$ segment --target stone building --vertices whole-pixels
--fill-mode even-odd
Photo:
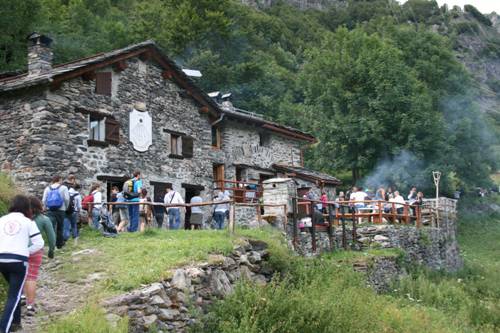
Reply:
[[[146,186],[156,201],[162,199],[166,184],[171,184],[188,200],[196,190],[203,190],[202,196],[209,199],[215,186],[228,186],[226,180],[245,182],[253,181],[258,182],[277,175],[277,165],[303,169],[302,150],[317,139],[309,134],[266,120],[262,117],[233,107],[230,103],[212,98],[202,91],[184,71],[162,53],[153,41],[148,41],[67,63],[52,66],[51,38],[34,33],[28,37],[28,72],[21,75],[0,78],[0,170],[10,174],[18,186],[31,193],[40,194],[52,175],[74,173],[86,192],[92,182],[102,181],[108,196],[112,185],[121,185],[135,169],[141,170]],[[325,186],[333,188],[339,181],[325,182],[320,179],[335,179],[330,176],[317,174],[318,178],[308,178],[312,186]]]

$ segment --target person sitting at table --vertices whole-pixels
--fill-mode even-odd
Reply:
[[[405,202],[404,198],[400,195],[399,191],[395,191],[394,194],[393,202],[397,203],[395,206],[397,214],[399,215],[403,214],[403,210]]]
[[[378,187],[380,188],[376,191],[374,199],[376,201],[386,201],[385,193],[385,189],[382,187]]]
[[[367,194],[364,192],[360,190],[355,186],[354,186],[352,190],[352,192],[349,199],[350,201],[354,201],[354,206],[355,210],[358,210],[365,207],[365,205],[364,201],[366,200]]]

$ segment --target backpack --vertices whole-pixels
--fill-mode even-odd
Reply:
[[[78,193],[72,193],[74,194],[70,194],[70,198],[67,210],[66,209],[66,214],[70,215],[75,212],[75,197],[80,194]]]
[[[62,186],[60,185],[53,189],[50,185],[49,187],[49,191],[46,198],[46,205],[48,209],[53,211],[57,210],[63,206],[64,202],[60,192],[59,193],[59,188]]]
[[[134,192],[135,179],[130,179],[124,183],[123,190],[123,194],[124,198],[128,200],[137,198],[139,197],[139,193]]]
[[[90,194],[84,197],[82,201],[82,208],[86,210],[90,209],[89,208],[89,204],[93,203],[94,202],[94,198],[93,193],[90,193]]]

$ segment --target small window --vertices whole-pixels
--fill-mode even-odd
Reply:
[[[87,142],[89,145],[98,146],[106,146],[109,144],[118,145],[120,136],[120,123],[111,117],[106,117],[99,115],[89,114],[89,138]]]
[[[89,122],[89,139],[95,141],[105,141],[105,118],[101,117],[97,117],[93,115],[90,115]]]
[[[111,96],[112,86],[112,73],[110,72],[97,72],[96,75],[96,86],[95,93],[98,94],[102,95]]]
[[[181,147],[179,145],[181,144],[181,140],[179,135],[171,134],[170,137],[170,143],[171,151],[171,155],[177,155],[179,156],[181,151]]]
[[[221,135],[220,128],[217,126],[212,126],[211,129],[211,141],[212,147],[219,148],[221,147]]]
[[[194,142],[193,138],[185,136],[184,136],[181,138],[182,142],[182,156],[185,158],[192,158],[193,156],[193,150]]]
[[[172,131],[168,130],[163,130],[169,133],[170,137],[170,153],[168,157],[181,159],[186,158],[192,158],[194,151],[194,140],[193,138],[182,133]]]
[[[262,146],[268,146],[270,141],[270,137],[269,134],[260,132],[259,135],[259,145]]]

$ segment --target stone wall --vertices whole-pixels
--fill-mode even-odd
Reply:
[[[108,312],[107,317],[110,322],[116,322],[123,316],[127,315],[129,319],[129,332],[144,332],[155,326],[158,332],[183,332],[196,322],[200,314],[206,313],[213,302],[231,293],[237,281],[246,280],[263,286],[271,279],[273,272],[267,261],[269,255],[266,242],[249,240],[237,245],[229,256],[215,255],[210,255],[207,263],[175,270],[172,278],[149,285],[144,288],[106,300],[103,304]]]
[[[222,130],[222,151],[218,158],[222,161],[226,161],[226,178],[230,179],[234,179],[235,175],[235,164],[251,165],[257,167],[253,176],[258,176],[259,171],[258,168],[267,169],[264,173],[273,174],[271,168],[273,164],[278,163],[290,165],[300,165],[301,161],[301,151],[300,153],[301,142],[296,140],[283,137],[268,130],[264,132],[267,138],[265,145],[261,146],[259,143],[259,132],[264,131],[252,125],[239,123],[232,120],[224,120]]]
[[[435,270],[443,269],[449,271],[455,271],[461,268],[463,264],[453,229],[425,227],[417,230],[414,226],[397,225],[370,225],[357,228],[357,238],[355,243],[352,242],[352,226],[347,226],[346,237],[349,248],[362,249],[375,248],[400,249],[405,251],[407,263],[417,263]],[[323,231],[316,231],[316,254],[312,250],[312,237],[309,231],[298,232],[297,252],[306,256],[310,256],[342,248],[342,231],[340,226],[333,229],[331,244],[327,233]],[[287,236],[291,239],[293,234],[293,229],[290,225]],[[449,225],[454,224],[450,220]]]

